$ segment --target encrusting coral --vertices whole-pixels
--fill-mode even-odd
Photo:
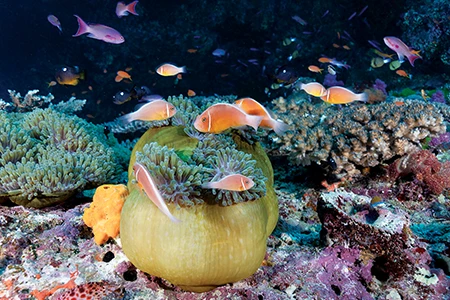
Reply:
[[[125,200],[128,195],[128,191],[125,185],[120,184],[118,185],[103,185],[97,188],[93,198],[93,201],[89,208],[85,209],[83,216],[83,220],[87,226],[92,228],[95,242],[99,245],[104,244],[110,237],[114,238],[118,236],[120,225],[120,214]]]
[[[64,114],[48,108],[46,109],[36,109],[28,113],[10,113],[0,112],[0,151],[1,155],[0,164],[0,200],[4,201],[8,199],[17,204],[25,206],[38,208],[64,201],[77,192],[87,188],[92,188],[108,181],[111,182],[121,169],[118,159],[119,145],[116,139],[111,136],[107,137],[100,126],[93,125],[78,117]]]
[[[445,188],[450,188],[450,162],[441,163],[434,154],[427,150],[422,150],[410,153],[401,158],[398,159],[389,166],[389,175],[392,180],[396,180],[397,178],[405,176],[411,173],[415,175],[416,179],[423,183],[432,193],[438,195],[442,193]]]
[[[320,165],[327,165],[329,160],[333,160],[335,164],[333,172],[338,178],[359,176],[362,168],[376,166],[388,160],[420,149],[421,145],[427,137],[433,137],[445,132],[444,118],[439,109],[432,104],[423,101],[405,100],[397,103],[391,102],[385,102],[373,105],[360,105],[356,104],[338,109],[334,106],[327,106],[322,103],[314,104],[294,96],[289,99],[279,98],[273,101],[276,106],[277,117],[290,125],[291,131],[282,136],[269,135],[268,142],[269,153],[276,155],[287,155],[295,164],[308,165],[314,162]]]
[[[273,187],[273,171],[269,160],[261,146],[257,143],[250,145],[235,133],[218,135],[194,133],[192,128],[181,126],[149,129],[136,144],[130,160],[128,189],[130,193],[122,209],[120,235],[124,253],[137,268],[152,275],[164,278],[186,290],[199,292],[210,290],[220,285],[240,280],[253,274],[261,264],[265,254],[267,238],[275,227],[278,217],[277,199]],[[174,223],[162,213],[148,198],[135,181],[132,168],[136,161],[146,167],[157,185],[170,211],[181,223]],[[252,177],[256,185],[249,190],[242,192],[208,190],[200,188],[203,183],[218,179],[232,173],[240,173]],[[177,116],[172,122],[182,125],[200,110],[193,108],[185,115]],[[175,98],[180,103],[186,100]],[[183,113],[177,105],[177,112]]]
[[[428,264],[432,260],[426,249],[426,244],[418,239],[409,228],[410,222],[405,212],[381,206],[371,206],[371,198],[340,190],[335,192],[323,193],[318,203],[317,211],[322,224],[321,238],[327,246],[340,246],[345,245],[350,248],[354,248],[363,252],[367,260],[373,260],[372,272],[381,280],[399,279],[406,274],[414,274],[420,266],[429,270]]]

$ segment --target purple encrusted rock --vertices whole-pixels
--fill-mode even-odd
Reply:
[[[382,206],[370,206],[372,198],[342,191],[324,193],[318,203],[318,212],[322,225],[321,238],[327,246],[338,245],[345,245],[349,247],[358,249],[374,259],[374,271],[378,278],[384,280],[391,279],[400,279],[406,274],[410,274],[414,272],[416,262],[411,258],[420,256],[423,261],[423,255],[427,255],[427,262],[431,262],[431,258],[426,250],[426,245],[418,241],[409,228],[410,223],[406,213],[398,210],[394,212]]]

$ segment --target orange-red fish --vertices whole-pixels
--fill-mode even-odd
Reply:
[[[347,45],[343,45],[342,48],[346,50],[351,50],[351,48]]]
[[[309,71],[317,73],[322,73],[323,69],[321,69],[318,67],[314,65],[310,65],[308,68]]]
[[[117,76],[121,77],[123,79],[127,79],[132,80],[130,74],[124,71],[121,71],[121,70],[117,72]]]
[[[56,85],[58,83],[55,81],[51,81],[48,83],[48,87],[51,87]]]
[[[167,119],[173,116],[176,112],[176,108],[170,103],[164,100],[154,100],[154,101],[147,103],[142,106],[136,111],[125,115],[119,118],[125,125],[131,122],[136,120],[149,121],[158,121]]]
[[[262,120],[262,117],[258,116],[253,116],[246,113],[241,109],[234,105],[226,103],[219,103],[209,107],[201,114],[197,117],[194,123],[194,126],[198,131],[206,133],[220,133],[232,127],[240,127],[246,125],[253,127],[256,131]]]
[[[324,63],[330,63],[332,59],[331,59],[327,57],[322,57],[318,59],[319,62]]]
[[[190,88],[187,93],[188,96],[190,97],[194,97],[196,95],[195,91],[191,90]]]
[[[198,51],[198,49],[190,48],[192,49],[188,49],[187,52],[191,54],[197,53]]]
[[[259,127],[269,128],[273,129],[278,135],[282,135],[289,129],[288,125],[281,121],[275,120],[272,113],[257,101],[251,98],[241,98],[243,99],[235,100],[235,104],[245,112],[250,115],[254,115],[262,117],[261,123],[260,123]]]
[[[181,67],[178,67],[172,64],[166,63],[164,64],[163,64],[156,69],[156,73],[162,76],[174,76],[180,73],[186,73],[186,68],[185,66]]]
[[[412,77],[412,75],[407,73],[406,71],[400,69],[396,71],[396,75],[397,74],[400,76],[405,77],[411,79]]]
[[[227,176],[226,176],[218,181],[210,182],[203,184],[201,187],[205,189],[217,189],[235,191],[243,191],[251,189],[254,185],[254,181],[250,178],[240,174],[232,174]]]
[[[335,43],[334,43],[331,45],[335,48],[340,48],[340,45]]]
[[[159,191],[154,181],[149,172],[144,165],[136,162],[133,166],[134,175],[139,186],[144,191],[147,196],[159,209],[162,213],[169,217],[172,222],[178,223],[182,221],[173,216],[168,207],[165,201]]]
[[[357,94],[345,88],[337,86],[332,87],[328,88],[327,93],[327,94],[321,97],[322,100],[328,103],[333,104],[345,104],[350,103],[354,101],[359,101],[366,102],[368,97],[367,93],[363,93]]]
[[[327,94],[327,90],[320,83],[316,82],[310,82],[312,83],[305,84],[301,83],[300,88],[310,95],[317,97],[321,97],[326,95]]]

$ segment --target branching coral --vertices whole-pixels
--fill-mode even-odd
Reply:
[[[118,142],[114,138],[105,136],[101,127],[91,124],[77,117],[67,115],[48,109],[36,109],[30,113],[18,114],[12,114],[0,113],[0,119],[2,119],[0,138],[0,152],[2,156],[0,160],[0,188],[1,198],[8,198],[17,204],[34,207],[41,207],[63,201],[78,191],[84,188],[94,187],[108,181],[112,181],[120,170],[114,151],[119,152]]]
[[[288,155],[296,164],[308,165],[313,162],[325,165],[330,158],[336,162],[336,167],[332,172],[340,177],[359,175],[362,168],[376,166],[390,159],[419,149],[425,138],[439,135],[445,131],[442,113],[432,104],[421,101],[406,100],[399,105],[392,102],[385,102],[374,105],[353,105],[339,109],[333,106],[326,106],[322,104],[312,104],[294,96],[288,100],[281,98],[274,100],[279,118],[291,126],[291,131],[281,137],[270,134],[268,146],[271,154]]]
[[[26,95],[22,97],[20,93],[13,90],[8,90],[8,94],[9,93],[14,106],[20,111],[29,111],[37,107],[41,107],[45,104],[49,103],[55,98],[51,93],[46,96],[40,96],[36,94],[40,91],[38,90],[32,90],[28,91]]]

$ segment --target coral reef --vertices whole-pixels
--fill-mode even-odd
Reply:
[[[121,149],[116,139],[111,136],[107,137],[100,126],[93,125],[75,116],[66,115],[49,108],[45,109],[36,109],[28,113],[17,114],[0,112],[1,125],[0,138],[0,151],[2,155],[0,162],[0,198],[4,201],[8,199],[19,205],[34,207],[42,207],[61,202],[83,189],[95,187],[108,181],[113,181],[120,171],[120,162],[117,158]]]
[[[200,137],[200,141],[187,135],[183,126],[172,127],[149,129],[136,144],[130,161],[128,186],[130,193],[122,210],[120,236],[125,254],[138,269],[166,279],[184,289],[198,292],[212,289],[220,285],[246,278],[255,272],[264,257],[267,236],[272,232],[278,217],[277,200],[272,186],[273,176],[270,162],[259,144],[250,145],[235,135],[227,136],[206,134]],[[181,224],[174,224],[156,208],[136,184],[131,169],[135,161],[140,163],[148,169],[173,215],[181,220]],[[255,185],[250,190],[241,192],[224,191],[213,191],[201,189],[201,184],[236,172],[253,178]],[[134,228],[141,228],[138,232]]]
[[[339,247],[343,245],[361,251],[358,259],[364,264],[370,263],[370,274],[375,276],[379,280],[383,282],[390,281],[401,281],[412,277],[418,286],[418,292],[430,299],[438,299],[448,290],[448,280],[443,275],[442,270],[432,270],[429,266],[431,258],[427,250],[427,244],[419,240],[411,231],[409,218],[405,212],[390,206],[372,206],[370,197],[356,195],[345,191],[338,191],[324,194],[319,199],[317,210],[322,224],[321,239],[329,246]]]
[[[341,191],[323,194],[318,203],[317,211],[322,224],[321,238],[328,246],[337,245],[346,245],[351,248],[357,248],[364,252],[366,257],[372,259],[380,280],[385,280],[389,278],[398,279],[405,274],[411,274],[416,266],[416,259],[426,265],[431,259],[426,251],[426,245],[418,242],[416,237],[412,234],[409,228],[410,224],[405,213],[399,212],[393,213],[388,208],[370,206],[371,198]]]
[[[291,131],[280,137],[269,134],[267,145],[270,154],[279,155],[287,155],[295,164],[308,165],[314,162],[320,165],[330,165],[329,161],[333,159],[332,172],[337,178],[359,176],[362,168],[376,166],[397,156],[401,156],[419,149],[427,137],[433,137],[445,132],[444,118],[439,109],[433,105],[422,101],[406,100],[396,103],[388,101],[371,106],[354,104],[340,109],[322,104],[312,104],[294,95],[290,99],[278,98],[273,101],[276,106],[275,112],[280,119],[290,125]]]
[[[445,188],[450,188],[450,162],[440,163],[436,156],[428,150],[420,150],[408,154],[403,157],[396,160],[389,167],[389,175],[392,180],[395,180],[400,177],[403,177],[410,174],[414,174],[415,178],[421,182],[434,194],[438,195],[442,193]]]
[[[425,3],[421,2],[412,2],[408,11],[404,14],[402,26],[404,30],[403,34],[404,40],[416,49],[420,49],[424,59],[430,61],[439,59],[443,64],[450,65],[449,39],[450,33],[450,27],[446,19],[450,13],[450,3],[446,1],[436,0],[430,0]]]
[[[20,93],[13,90],[7,90],[13,103],[17,110],[21,112],[33,110],[34,108],[41,107],[46,104],[50,103],[55,97],[50,93],[46,96],[40,96],[36,94],[40,91],[36,89],[37,90],[30,90],[22,97]]]
[[[120,223],[120,214],[125,200],[128,195],[128,191],[125,185],[102,185],[96,189],[96,191],[93,197],[93,201],[89,208],[84,211],[83,220],[87,226],[92,228],[96,244],[100,245],[105,243],[110,237],[113,238],[117,237],[119,233]]]

